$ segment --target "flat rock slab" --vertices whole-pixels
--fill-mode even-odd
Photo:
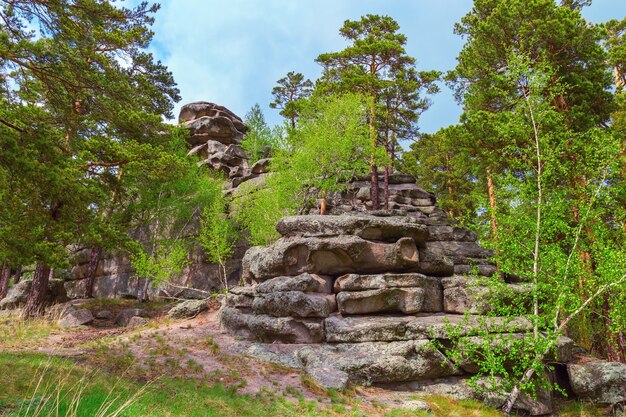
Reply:
[[[177,304],[168,311],[168,316],[175,319],[187,318],[191,318],[196,316],[200,313],[208,309],[208,305],[207,300],[188,300]]]
[[[435,348],[426,339],[400,342],[380,343],[364,343],[311,346],[298,350],[297,354],[304,365],[305,372],[327,368],[338,370],[346,374],[351,382],[384,383],[421,380],[437,378],[455,374],[456,370],[443,354]],[[318,372],[312,372],[308,374],[315,379]],[[324,384],[324,380],[318,379],[319,384]]]
[[[285,317],[289,316],[298,317],[327,317],[338,309],[334,294],[326,294],[306,293],[298,291],[287,291],[285,292],[279,292],[259,294],[255,297],[251,307],[255,314],[264,314],[276,317]]]
[[[294,277],[290,276],[283,276],[270,279],[261,283],[254,288],[258,294],[268,293],[290,291],[295,291],[332,294],[333,277],[320,275],[314,274],[304,273]]]
[[[626,401],[626,363],[596,361],[598,362],[593,362],[578,364],[568,364],[567,369],[569,376],[570,384],[575,394],[580,398],[592,400],[594,402],[604,404],[616,404]]]
[[[477,325],[485,326],[495,333],[516,332],[527,330],[531,328],[531,324],[528,320],[521,318],[510,319],[495,317],[466,317],[457,315],[441,314],[431,315],[399,316],[360,316],[344,317],[337,315],[333,315],[325,319],[325,333],[327,342],[344,343],[349,343],[379,341],[395,341],[427,339],[433,338],[440,339],[445,339],[449,338],[450,331],[454,331],[461,335],[471,335]]]
[[[399,312],[407,314],[416,313],[422,311],[424,303],[425,293],[424,289],[420,288],[387,288],[361,291],[344,291],[337,294],[337,303],[339,311],[342,315],[375,313],[386,312]]]
[[[306,216],[289,216],[281,219],[276,226],[277,231],[283,236],[290,237],[329,237],[347,235],[353,235],[368,240],[396,242],[399,238],[407,237],[412,238],[418,247],[423,246],[428,237],[428,227],[415,218],[403,217],[381,217],[366,215],[308,215]]]
[[[275,342],[284,343],[320,343],[324,340],[323,319],[298,319],[290,317],[274,317],[266,315],[252,314],[246,314],[237,309],[229,307],[223,307],[220,311],[220,321],[222,329],[231,334],[245,337],[271,343]]]
[[[430,277],[417,273],[412,273],[400,274],[389,273],[385,274],[368,275],[348,274],[340,277],[335,281],[334,288],[336,292],[347,291],[361,291],[394,288],[406,288],[410,287],[423,289],[424,293],[422,307],[417,311],[432,312],[440,312],[443,308],[443,294],[440,279],[435,277]]]
[[[242,262],[242,270],[243,279],[247,282],[255,281],[260,282],[279,276],[294,276],[305,272],[323,275],[333,275],[349,273],[369,273],[402,272],[414,270],[419,266],[418,251],[412,238],[403,238],[394,243],[384,243],[368,241],[356,236],[340,236],[327,238],[309,237],[300,237],[282,238],[267,248],[253,247],[247,251]]]

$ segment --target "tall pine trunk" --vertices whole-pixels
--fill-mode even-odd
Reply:
[[[0,300],[1,300],[7,295],[8,289],[9,280],[11,275],[11,270],[8,264],[9,263],[5,261],[3,264],[2,269],[0,273]]]
[[[389,182],[390,168],[385,166],[384,171],[384,208],[385,210],[389,210],[389,197],[390,199],[389,190]]]
[[[372,209],[377,210],[380,208],[379,203],[379,184],[377,171],[377,167],[373,161],[370,167],[371,169],[371,191]]]
[[[21,278],[21,275],[22,267],[20,264],[15,270],[13,283],[16,284],[20,282]]]
[[[487,168],[487,183],[489,203],[491,212],[490,216],[491,222],[491,229],[495,239],[499,230],[498,228],[497,217],[496,212],[497,206],[496,202],[495,189],[492,172],[491,173],[491,168]]]
[[[50,268],[42,263],[37,263],[27,301],[22,314],[24,318],[29,318],[39,316],[43,314],[45,307],[45,301],[47,293],[50,274]]]
[[[90,256],[90,260],[87,273],[86,284],[86,298],[93,298],[93,291],[95,282],[95,278],[98,266],[102,256],[102,248],[99,246],[94,246],[91,250]]]

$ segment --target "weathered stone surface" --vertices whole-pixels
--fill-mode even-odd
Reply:
[[[323,215],[289,216],[281,219],[276,226],[277,231],[283,236],[316,237],[330,237],[346,235],[353,235],[368,240],[396,242],[399,238],[407,237],[412,238],[418,247],[423,246],[428,236],[428,228],[416,219],[404,217],[381,217],[362,214],[357,215]]]
[[[333,345],[322,345],[316,348],[312,347],[307,347],[298,351],[297,355],[305,365],[305,371],[309,368],[328,367],[337,369],[348,374],[350,380],[355,382],[384,383],[430,379],[452,375],[456,372],[454,368],[442,353],[436,349],[426,340],[413,340],[404,342],[343,344]]]
[[[532,290],[531,284],[510,284],[494,286],[493,288],[487,287],[485,283],[467,276],[456,276],[442,279],[444,303],[444,312],[462,314],[467,312],[471,314],[483,314],[489,311],[496,300],[503,305],[511,304],[520,305],[520,306],[529,301],[528,297]]]
[[[414,273],[388,273],[386,274],[360,275],[358,274],[348,274],[338,277],[334,284],[334,289],[336,292],[343,291],[361,291],[373,289],[412,287],[421,287],[423,283],[430,279],[422,274]]]
[[[16,309],[22,307],[26,302],[31,285],[32,280],[22,280],[17,284],[13,285],[9,288],[6,296],[0,302],[0,310]],[[49,280],[48,287],[48,291],[46,295],[46,304],[58,303],[62,303],[68,300],[63,281],[58,279]]]
[[[381,289],[360,291],[344,291],[337,294],[337,303],[339,311],[342,315],[355,314],[362,314],[386,312],[401,312],[407,314],[416,313],[422,311],[424,303],[425,291],[421,288],[385,288]]]
[[[113,314],[111,311],[107,310],[99,310],[101,311],[97,311],[94,315],[96,319],[105,320],[109,320],[113,318]]]
[[[224,116],[214,116],[212,117],[204,116],[184,123],[184,126],[189,129],[190,135],[186,140],[192,145],[197,145],[210,140],[215,140],[227,145],[240,143],[243,138],[243,133],[237,130],[234,125],[232,120]]]
[[[206,300],[188,300],[177,304],[168,311],[168,316],[175,319],[190,318],[194,317],[204,311],[208,309],[208,304]]]
[[[115,321],[117,325],[123,326],[127,326],[129,323],[131,318],[136,316],[143,317],[147,316],[148,314],[146,310],[137,308],[133,308],[129,309],[125,309],[119,312],[116,317]]]
[[[579,398],[592,400],[594,402],[604,404],[614,404],[621,403],[626,401],[626,364],[622,363],[597,361],[577,364],[572,363],[567,365],[567,369],[569,376],[570,384],[574,392]]]
[[[417,271],[424,274],[440,277],[450,276],[454,274],[454,262],[449,257],[440,255],[429,250],[428,246],[425,248],[419,248],[419,258],[420,262]]]
[[[57,324],[62,328],[69,328],[76,327],[90,323],[94,320],[94,318],[90,310],[86,309],[77,309],[73,308],[65,311],[65,314],[58,320]]]
[[[134,316],[130,318],[128,322],[127,327],[141,327],[147,325],[147,321],[145,318],[138,316]]]
[[[426,276],[418,273],[410,273],[402,274],[386,273],[388,274],[365,275],[349,274],[341,276],[335,281],[334,288],[336,292],[343,291],[361,291],[374,289],[393,288],[415,287],[424,289],[424,299],[421,311],[430,312],[437,312],[442,311],[443,307],[442,303],[443,297],[442,289],[439,278]]]
[[[432,241],[428,243],[428,249],[436,254],[450,257],[451,259],[460,258],[488,258],[493,256],[493,252],[483,248],[475,242],[467,241]]]
[[[6,296],[0,302],[0,309],[14,309],[20,307],[26,303],[27,298],[30,288],[32,281],[28,280],[23,280],[17,284],[10,287],[8,291]]]
[[[258,314],[264,314],[276,317],[284,317],[288,316],[299,317],[327,317],[333,312],[337,310],[337,306],[334,295],[326,294],[306,293],[297,291],[273,292],[272,293],[258,294],[254,299],[252,306],[253,311]]]
[[[496,378],[495,381],[491,381],[487,378],[480,378],[476,380],[476,387],[469,383],[467,378],[453,376],[424,382],[413,382],[406,384],[393,386],[396,389],[408,390],[422,392],[432,395],[441,395],[450,397],[459,400],[476,400],[481,401],[495,408],[501,408],[507,398],[502,389],[502,381]],[[553,407],[551,393],[545,390],[540,390],[537,400],[522,394],[514,405],[514,409],[522,411],[532,415],[542,415],[551,414]]]
[[[271,161],[271,158],[265,158],[257,161],[250,167],[250,170],[252,174],[260,174],[269,172],[270,165]]]
[[[382,341],[394,341],[426,339],[432,338],[445,339],[449,338],[449,331],[452,329],[460,335],[470,335],[479,323],[479,317],[465,317],[458,315],[442,314],[420,315],[413,316],[358,316],[344,317],[337,315],[333,315],[325,319],[325,328],[326,338],[328,342],[354,343],[359,342]],[[513,332],[531,329],[531,324],[528,320],[521,318],[508,319],[496,317],[483,318],[485,322],[480,324],[495,332]]]
[[[226,107],[218,105],[214,103],[203,101],[199,101],[186,104],[182,107],[179,116],[179,123],[181,123],[206,116],[210,117],[217,116],[225,116],[236,121],[242,122],[242,119]],[[240,128],[243,132],[247,131],[247,128],[242,124]]]
[[[323,319],[297,319],[290,317],[273,317],[265,315],[250,314],[246,314],[236,309],[228,307],[223,307],[220,311],[220,321],[223,329],[231,334],[251,338],[270,343],[276,342],[285,343],[320,343],[324,340]]]
[[[333,364],[327,364],[316,362],[305,368],[305,373],[324,389],[331,389],[339,391],[345,390],[349,385],[350,379],[348,373],[333,366]]]
[[[288,276],[283,276],[270,279],[261,283],[255,287],[256,292],[262,294],[266,293],[290,291],[295,291],[332,294],[333,277],[320,275],[314,274],[304,273],[294,277]]]
[[[297,275],[304,272],[315,273],[325,275],[355,272],[366,273],[393,272],[400,272],[414,269],[419,265],[418,254],[414,241],[410,238],[403,238],[394,243],[385,243],[371,242],[356,236],[341,236],[327,238],[305,237],[282,238],[269,247],[252,249],[247,252],[243,259],[244,277],[250,277],[257,281],[263,281],[280,275]]]
[[[416,411],[431,412],[431,409],[429,405],[425,401],[419,400],[407,400],[409,401],[404,401],[398,408],[405,410],[412,411]]]

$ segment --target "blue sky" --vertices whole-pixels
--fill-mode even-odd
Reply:
[[[200,100],[211,101],[227,107],[242,117],[255,103],[259,103],[269,124],[279,123],[281,119],[277,110],[270,109],[271,91],[277,80],[290,71],[298,71],[314,81],[320,74],[320,67],[313,60],[321,53],[341,50],[347,45],[337,32],[346,19],[355,20],[366,14],[382,14],[392,16],[400,25],[400,32],[408,37],[406,52],[417,59],[417,69],[446,71],[453,68],[464,40],[453,34],[453,24],[471,9],[472,0],[190,0],[161,0],[161,9],[156,16],[154,40],[151,49],[156,58],[168,66],[180,88],[182,99],[173,112],[177,116],[182,104]],[[433,105],[420,119],[420,129],[424,132],[432,132],[458,121],[460,110],[448,88],[442,84],[442,92],[432,97]],[[594,0],[592,6],[585,8],[582,14],[593,23],[626,16],[626,0]]]

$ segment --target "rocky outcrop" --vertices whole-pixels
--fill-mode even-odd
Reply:
[[[626,364],[622,363],[612,362],[595,361],[593,362],[567,365],[567,370],[571,387],[575,394],[580,398],[591,400],[598,403],[612,405],[626,402]]]

